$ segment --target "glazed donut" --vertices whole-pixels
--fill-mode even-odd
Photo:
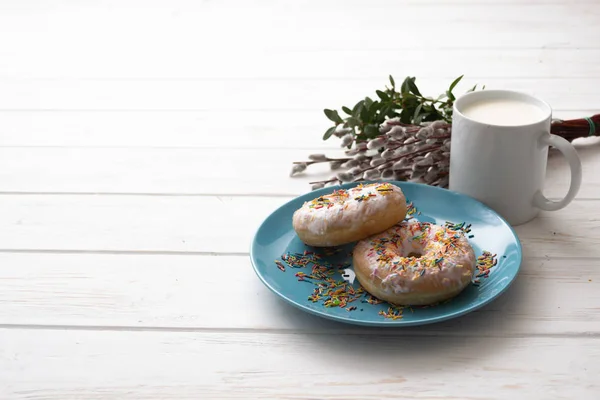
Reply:
[[[405,221],[385,231],[358,242],[353,253],[354,271],[358,280],[367,292],[380,299],[399,305],[428,305],[449,299],[460,293],[471,281],[476,263],[476,258],[473,250],[463,232],[452,230],[446,227],[418,221]]]
[[[299,238],[307,245],[318,247],[324,247],[341,245],[357,241],[386,230],[404,219],[407,211],[406,199],[400,188],[389,183],[375,183],[364,185],[360,184],[353,188],[346,190],[337,190],[330,194],[321,196],[307,202],[293,214],[293,227]]]

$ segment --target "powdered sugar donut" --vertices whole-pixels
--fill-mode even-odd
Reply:
[[[385,231],[357,243],[353,253],[353,261],[356,277],[367,292],[380,299],[399,305],[426,305],[449,299],[457,295],[470,283],[476,263],[476,259],[473,249],[462,232],[453,230],[443,226],[423,222],[409,221],[397,225]]]
[[[407,210],[406,199],[400,188],[389,183],[374,183],[365,185],[361,184],[348,190],[337,190],[330,194],[321,196],[305,203],[293,215],[293,227],[299,237],[305,244],[318,247],[335,246],[354,242],[383,231],[400,222],[405,218]]]

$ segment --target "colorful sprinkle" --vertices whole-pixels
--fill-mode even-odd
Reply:
[[[409,217],[405,219],[410,219],[415,217],[413,217],[418,211],[412,202],[409,202],[407,205],[407,211],[406,215]],[[417,213],[420,214],[420,213],[421,212]]]
[[[383,183],[376,188],[377,192],[378,192],[383,195],[386,195],[393,191],[392,185],[388,183]]]
[[[483,251],[482,255],[477,258],[476,266],[477,270],[475,278],[472,283],[476,284],[480,282],[478,278],[488,278],[490,273],[491,269],[497,265],[497,261],[496,256],[498,255],[492,253],[488,251]]]
[[[471,224],[466,225],[466,222],[458,223],[453,223],[449,221],[445,221],[445,227],[448,229],[456,231],[461,231],[464,233],[470,233],[471,231]],[[470,235],[469,238],[475,237],[474,236],[474,235]]]
[[[294,275],[299,282],[304,282],[314,286],[311,294],[307,298],[309,302],[318,303],[327,308],[342,308],[349,312],[355,311],[359,308],[352,303],[356,302],[388,306],[387,311],[382,310],[378,313],[385,318],[395,320],[403,318],[403,307],[390,304],[371,295],[357,282],[353,285],[345,280],[337,280],[334,275],[338,273],[343,274],[343,270],[351,266],[348,258],[344,261],[338,261],[332,264],[324,260],[323,257],[333,256],[343,252],[345,257],[353,257],[341,247],[318,248],[318,253],[310,250],[306,250],[302,252],[289,252],[281,256],[281,260],[274,260],[276,267],[283,272],[288,268],[303,269],[307,271],[297,271]],[[407,257],[394,263],[389,269],[407,272],[415,279],[427,274],[427,268],[441,267],[444,262],[444,256],[442,252],[426,263],[420,261],[415,257]],[[489,277],[491,269],[497,265],[496,255],[484,250],[482,255],[477,258],[476,271],[472,284],[476,287],[480,285],[481,279]],[[383,263],[389,262],[391,258],[387,251],[388,247],[392,249],[402,239],[399,234],[388,238],[371,242],[372,247],[370,256],[376,255],[378,260]],[[460,233],[470,233],[471,225],[464,222],[458,224],[447,221],[445,227],[457,233],[446,236],[445,248],[455,247],[456,241],[463,237]],[[429,223],[417,223],[411,233],[413,240],[420,240],[425,237],[424,230]],[[325,207],[332,202],[322,196],[312,201],[317,203],[314,207]],[[412,216],[419,213],[413,204],[409,202],[407,215]],[[342,190],[333,193],[338,197],[349,197],[349,192]],[[358,197],[363,201],[370,196],[364,195]],[[436,305],[416,307],[425,309]],[[387,190],[383,185],[377,191]],[[414,308],[409,307],[412,313]],[[472,233],[469,238],[473,237]]]
[[[283,272],[285,272],[285,268],[284,264],[280,261],[279,260],[275,260],[275,264],[277,265],[278,269],[279,269]]]
[[[337,307],[351,309],[347,311],[352,311],[357,308],[348,307],[348,304],[357,300],[363,296],[365,292],[362,287],[355,288],[345,280],[336,280],[332,277],[338,269],[347,266],[347,263],[338,264],[337,268],[330,264],[321,260],[317,254],[310,252],[305,252],[304,254],[296,253],[287,253],[281,258],[293,268],[307,268],[311,266],[311,273],[308,274],[302,271],[297,272],[295,275],[299,281],[310,283],[316,286],[315,287],[312,294],[308,296],[308,300],[314,303],[321,302],[324,307]],[[331,249],[330,252],[336,252],[340,249]]]
[[[377,298],[369,294],[366,294],[365,298],[366,299],[362,301],[363,303],[365,302],[372,305],[375,305],[383,303],[384,301]]]
[[[403,307],[396,306],[394,305],[390,305],[390,306],[386,312],[382,311],[379,311],[379,315],[381,315],[385,317],[383,318],[395,320],[403,318]]]

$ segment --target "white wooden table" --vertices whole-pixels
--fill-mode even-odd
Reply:
[[[457,75],[466,74],[460,92],[475,84],[529,91],[552,103],[557,118],[583,117],[600,112],[600,2],[592,0],[317,1],[80,1],[0,1],[0,399],[387,399],[599,399],[600,395],[600,141],[580,140],[577,144],[584,168],[584,183],[576,201],[563,211],[548,213],[517,229],[526,254],[521,274],[507,293],[485,309],[449,322],[409,329],[379,330],[347,326],[307,315],[277,300],[256,278],[247,253],[258,224],[276,207],[309,189],[308,181],[332,175],[325,169],[313,168],[303,178],[288,178],[291,163],[315,152],[335,152],[339,142],[320,140],[329,124],[321,110],[350,104],[386,85],[387,76],[415,76],[422,91],[437,96]],[[567,189],[569,176],[566,163],[558,156],[550,156],[546,194],[559,198]]]

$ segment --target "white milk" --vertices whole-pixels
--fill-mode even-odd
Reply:
[[[496,125],[511,126],[526,125],[538,122],[545,118],[545,114],[540,108],[533,104],[523,101],[515,99],[488,99],[475,102],[464,107],[461,111],[462,114],[469,118],[478,122]]]

